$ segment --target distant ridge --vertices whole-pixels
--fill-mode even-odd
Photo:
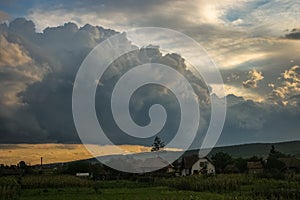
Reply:
[[[218,152],[224,152],[229,154],[233,157],[236,158],[240,157],[247,158],[254,156],[262,157],[266,159],[268,155],[272,145],[274,145],[276,150],[277,150],[285,154],[291,155],[297,157],[295,158],[300,158],[300,141],[286,141],[288,142],[266,143],[258,143],[244,144],[228,146],[215,147],[209,154],[208,156],[212,156],[214,154]],[[91,158],[89,159],[72,161],[67,163],[78,162],[98,162],[96,158]],[[195,149],[196,150],[192,150],[186,151],[182,156],[186,156],[194,154],[198,154],[199,150]],[[119,155],[109,155],[107,156],[102,156],[103,160],[108,160]],[[50,165],[56,164],[54,163],[52,164],[47,164]]]
[[[276,150],[277,150],[285,154],[293,155],[294,156],[298,158],[300,158],[300,141],[289,141],[287,142],[267,143],[256,143],[246,144],[236,145],[230,146],[216,147],[211,151],[209,155],[212,155],[218,152],[224,152],[229,154],[234,157],[249,157],[254,156],[263,157],[267,157],[271,148],[272,145],[274,145]]]

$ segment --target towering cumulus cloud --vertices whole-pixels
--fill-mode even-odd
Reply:
[[[13,21],[7,26],[3,23],[1,30],[1,67],[11,74],[4,74],[4,70],[1,71],[1,82],[10,81],[9,86],[1,88],[3,96],[1,100],[3,109],[8,109],[12,114],[5,116],[5,112],[1,112],[2,133],[1,142],[7,142],[80,142],[76,133],[73,120],[71,106],[73,83],[80,65],[88,53],[100,42],[118,32],[97,26],[85,25],[79,29],[75,23],[67,23],[60,27],[47,28],[41,33],[35,33],[33,22],[21,18]],[[118,79],[128,70],[138,65],[149,62],[160,63],[170,66],[181,73],[190,80],[193,88],[198,95],[200,103],[204,109],[210,104],[208,88],[203,82],[187,69],[184,59],[179,55],[171,53],[163,55],[157,46],[156,48],[142,48],[120,58],[114,62],[99,83],[96,99],[96,107],[99,116],[107,116],[100,121],[109,132],[112,140],[117,144],[136,144],[151,145],[152,139],[140,141],[124,136],[115,124],[113,118],[109,114],[111,90]],[[165,88],[157,86],[146,86],[134,94],[130,108],[134,119],[138,124],[143,125],[149,123],[148,108],[155,103],[160,103],[165,106],[170,116],[161,135],[167,142],[173,137],[172,132],[176,133],[179,118],[178,105],[171,92]],[[11,122],[13,120],[26,118],[27,122]],[[200,121],[204,127],[206,123],[206,118]]]
[[[71,109],[71,97],[72,85],[75,74],[80,64],[89,51],[100,41],[116,32],[98,27],[94,27],[87,25],[80,29],[74,24],[68,23],[61,27],[45,29],[43,34],[36,33],[34,23],[21,18],[13,20],[9,25],[3,24],[0,25],[0,88],[1,92],[0,99],[0,118],[1,142],[11,143],[22,142],[36,142],[59,141],[63,142],[76,140],[76,134],[72,120]]]
[[[118,32],[98,26],[86,25],[79,27],[74,23],[68,22],[61,26],[46,28],[43,32],[37,33],[33,22],[19,17],[8,24],[0,24],[0,143],[17,143],[21,142],[32,143],[57,142],[65,143],[80,142],[74,124],[72,114],[72,90],[76,74],[83,60],[94,47],[102,41]],[[276,68],[276,75],[272,74],[268,68],[257,70],[240,70],[234,67],[243,63],[254,58],[249,52],[239,60],[235,61],[230,57],[239,58],[228,53],[228,64],[226,69],[222,69],[224,75],[234,73],[236,78],[224,83],[233,87],[238,85],[240,90],[248,92],[257,92],[260,88],[267,98],[260,102],[235,95],[229,93],[227,97],[228,103],[228,111],[224,129],[218,144],[229,144],[262,141],[268,141],[289,140],[300,139],[298,134],[300,114],[299,95],[299,67],[295,63],[288,69],[283,70]],[[200,113],[201,117],[198,137],[197,141],[201,141],[202,135],[206,130],[210,117],[210,95],[214,95],[209,90],[212,86],[208,86],[197,76],[191,72],[185,60],[179,55],[173,52],[165,53],[158,48],[148,48],[144,47],[123,56],[113,62],[99,82],[95,102],[99,121],[108,133],[111,140],[117,144],[128,144],[151,145],[153,138],[140,141],[127,136],[118,128],[112,117],[109,104],[113,87],[117,80],[126,72],[135,66],[150,62],[165,64],[175,69],[188,79],[198,97],[201,106]],[[180,118],[179,106],[173,94],[166,88],[156,85],[146,85],[135,92],[131,98],[129,106],[132,118],[138,125],[147,125],[149,121],[148,110],[151,105],[158,103],[163,105],[166,109],[168,116],[165,126],[159,134],[166,143],[174,137]],[[260,59],[266,59],[267,55],[278,55],[275,53],[262,53],[258,55]],[[297,33],[294,31],[285,37],[292,39],[297,39]],[[280,80],[270,81],[269,74],[278,77],[280,74]],[[211,48],[212,52],[220,48]],[[235,23],[242,23],[241,19]],[[244,80],[243,87],[240,80]],[[235,54],[242,51],[238,49]]]

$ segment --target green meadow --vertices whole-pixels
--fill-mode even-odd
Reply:
[[[185,200],[201,200],[238,199],[242,200],[289,199],[300,200],[300,184],[299,177],[288,178],[281,180],[261,178],[251,175],[244,175],[234,174],[236,175],[197,176],[170,178],[162,178],[144,179],[132,181],[128,180],[94,181],[75,177],[68,175],[56,175],[52,176],[40,175],[20,177],[0,177],[0,199],[7,200],[19,199],[24,200],[50,200],[54,199],[69,200],[84,199],[88,200],[99,199],[115,200],[116,199],[124,200],[129,199],[138,199],[155,200],[159,199],[164,200]]]

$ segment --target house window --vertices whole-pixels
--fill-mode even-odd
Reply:
[[[200,162],[200,167],[206,167],[208,163],[206,161],[204,162]]]

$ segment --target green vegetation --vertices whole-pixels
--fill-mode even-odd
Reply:
[[[242,199],[246,198],[251,199],[293,199],[297,200],[300,199],[300,185],[299,181],[290,179],[284,180],[278,180],[272,179],[260,178],[256,176],[242,174],[228,175],[222,174],[224,175],[208,176],[209,177],[201,176],[195,176],[181,177],[170,179],[161,179],[159,184],[180,190],[185,190],[203,192],[208,192],[222,194],[226,197],[229,197],[235,199]]]
[[[164,142],[162,142],[160,138],[156,136],[152,145],[152,147],[151,151],[153,152],[154,151],[158,151],[162,149],[162,147],[163,149],[165,145]]]
[[[113,200],[125,199],[132,200],[166,200],[164,199],[173,200],[188,200],[192,199],[205,200],[217,200],[222,199],[222,195],[218,194],[204,193],[195,192],[191,191],[179,191],[165,187],[149,187],[145,188],[122,188],[102,189],[101,193],[97,193],[89,188],[74,188],[62,190],[52,189],[45,192],[38,190],[25,190],[20,199],[23,200],[45,200],[62,199],[69,200],[67,199],[94,200],[98,199]]]
[[[15,177],[1,177],[0,180],[0,199],[6,200],[10,200],[17,199],[17,198],[20,194],[20,189],[21,189],[20,185]]]
[[[222,199],[226,200],[235,199],[261,200],[266,199],[287,199],[296,200],[300,199],[300,181],[299,177],[288,178],[281,180],[261,178],[257,176],[244,174],[224,174],[213,176],[194,176],[170,178],[160,178],[148,179],[150,182],[141,182],[138,178],[134,181],[124,180],[98,181],[93,181],[66,175],[52,176],[46,175],[26,176],[21,178],[5,177],[0,177],[0,199],[6,200],[15,199],[41,200],[60,199],[70,199],[74,200],[79,199],[168,199],[213,199]]]
[[[229,154],[221,152],[219,152],[217,153],[212,156],[212,159],[217,170],[217,173],[222,172],[224,172],[226,166],[233,163],[233,159],[232,158]]]
[[[266,160],[261,157],[254,156],[247,158],[235,158],[227,153],[221,152],[216,153],[212,157],[218,175],[207,174],[182,177],[175,177],[175,172],[169,173],[163,170],[139,175],[119,172],[101,164],[91,164],[87,162],[73,162],[60,168],[50,168],[34,170],[28,166],[22,160],[16,168],[1,167],[3,174],[12,170],[10,176],[0,176],[0,200],[31,199],[45,200],[52,199],[70,199],[74,200],[79,199],[156,199],[188,199],[192,200],[201,199],[246,200],[283,200],[287,199],[292,200],[300,200],[300,185],[299,162],[294,156],[287,155],[278,151],[273,145]],[[78,171],[82,172],[85,171],[91,174],[92,177],[80,178],[73,175]],[[177,166],[176,170],[180,171],[180,161]]]
[[[22,188],[26,189],[41,188],[53,188],[72,187],[87,187],[92,186],[92,181],[90,180],[84,179],[69,175],[53,175],[49,176],[45,175],[34,175],[30,176],[24,176],[21,180],[21,184]]]

